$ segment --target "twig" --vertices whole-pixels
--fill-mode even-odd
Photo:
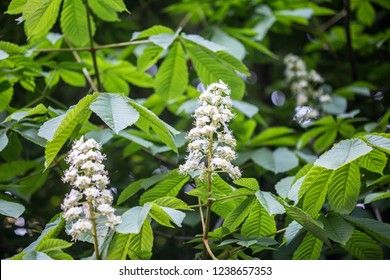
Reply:
[[[287,230],[287,226],[286,228],[281,229],[273,233],[266,235],[266,237],[268,237],[276,235],[280,233],[282,233],[286,231]]]
[[[209,246],[208,239],[204,239],[204,241],[203,239],[204,245],[208,253],[211,257],[214,260],[218,260],[218,259],[213,253],[210,247]]]
[[[347,46],[349,60],[351,68],[351,77],[354,82],[358,79],[356,63],[356,59],[353,51],[351,33],[350,27],[351,15],[350,4],[350,0],[344,0],[344,8],[346,12],[346,16],[344,21],[344,25],[346,34]]]

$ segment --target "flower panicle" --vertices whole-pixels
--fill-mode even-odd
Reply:
[[[113,197],[110,190],[106,187],[110,183],[107,172],[103,163],[106,158],[106,156],[100,152],[101,145],[93,139],[86,140],[86,142],[83,137],[74,142],[71,150],[65,160],[69,164],[69,168],[65,171],[62,179],[64,183],[69,183],[72,188],[65,198],[61,207],[64,212],[63,215],[64,219],[72,222],[72,227],[67,232],[75,241],[81,233],[91,232],[92,226],[91,218],[106,217],[106,226],[112,228],[121,222],[121,218],[114,214],[115,210],[111,205],[113,201]],[[90,214],[93,210],[93,215]]]
[[[221,81],[210,85],[199,97],[200,106],[194,111],[194,126],[188,133],[186,138],[190,141],[187,148],[188,153],[185,163],[179,167],[180,174],[190,174],[199,175],[202,180],[206,178],[208,173],[226,172],[231,178],[236,179],[241,178],[241,171],[230,162],[237,157],[235,150],[236,142],[232,132],[228,127],[229,122],[235,117],[232,111],[232,101],[230,97],[230,90],[228,86]]]

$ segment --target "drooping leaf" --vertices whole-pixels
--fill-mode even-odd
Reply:
[[[10,42],[4,41],[0,41],[0,49],[8,54],[24,54],[26,53],[26,49],[16,44]]]
[[[353,139],[351,140],[345,140],[341,141],[315,161],[315,165],[324,167],[328,169],[337,169],[342,166],[347,164],[368,153],[374,149],[369,146],[360,139]]]
[[[155,80],[155,85],[156,93],[161,96],[164,100],[168,101],[172,99],[176,99],[182,95],[186,88],[188,83],[188,73],[186,61],[183,49],[180,42],[176,42],[178,43],[174,43],[167,56],[161,65],[156,75]]]
[[[387,246],[390,247],[390,224],[377,221],[377,220],[365,218],[360,218],[349,216],[344,216],[345,219],[350,222],[355,226],[364,231]]]
[[[303,206],[302,209],[312,216],[316,217],[321,209],[325,201],[328,190],[328,185],[332,182],[333,174],[333,170],[323,168],[319,166],[313,166],[308,173],[302,183],[299,193],[299,198],[304,196]]]
[[[0,199],[0,214],[8,217],[12,217],[16,219],[20,217],[23,212],[25,211],[25,207],[21,204],[13,202]]]
[[[241,229],[241,234],[247,237],[253,237],[258,238],[272,234],[276,231],[276,225],[275,220],[273,216],[268,214],[268,212],[263,208],[259,202],[255,200],[252,207],[251,211],[247,218],[244,222]]]
[[[38,104],[38,105],[32,108],[24,108],[16,111],[9,116],[8,116],[6,120],[14,120],[19,121],[27,117],[35,115],[41,115],[46,113],[47,111],[47,107],[42,104]]]
[[[88,108],[93,101],[96,97],[96,95],[88,95],[80,100],[72,109],[68,111],[65,117],[61,122],[61,123],[56,130],[52,140],[47,143],[45,150],[45,168],[48,168],[51,163],[54,159],[71,134],[72,134],[77,125],[78,125],[85,121],[89,116],[91,112]]]
[[[129,255],[130,259],[135,260],[145,260],[150,259],[152,255],[153,243],[154,238],[152,228],[147,218],[143,224],[141,230],[138,234],[132,234],[130,239],[128,255]]]
[[[284,147],[278,147],[275,151],[271,151],[267,148],[262,148],[256,151],[251,157],[254,162],[259,165],[266,169],[274,172],[275,174],[285,172],[294,168],[298,165],[299,161],[295,154],[290,151]]]
[[[136,234],[140,232],[141,228],[144,223],[145,219],[147,219],[147,216],[152,206],[148,204],[143,205],[142,207],[138,206],[134,207],[124,213],[121,218],[122,218],[122,222],[116,227],[116,231],[123,234],[132,233]]]
[[[359,158],[359,165],[367,170],[383,175],[383,170],[385,167],[387,163],[387,159],[386,155],[382,152],[378,150],[375,149],[373,150],[367,154]]]
[[[361,260],[379,260],[383,258],[383,253],[378,243],[368,235],[360,231],[355,229],[351,237],[344,247],[350,253],[355,257]]]
[[[332,181],[329,186],[328,193],[328,200],[330,209],[338,213],[343,214],[347,214],[351,213],[357,203],[360,190],[361,183],[360,178],[360,172],[359,167],[356,162],[352,162],[352,163],[345,165],[337,170],[335,172]]]
[[[167,177],[152,188],[143,193],[139,200],[141,205],[145,203],[162,197],[169,196],[175,197],[179,192],[184,185],[189,179],[190,177],[179,174],[177,169],[171,171]]]
[[[364,204],[368,204],[378,200],[390,198],[390,192],[379,192],[377,193],[371,193],[366,196],[364,202]]]
[[[64,0],[63,8],[61,14],[61,29],[64,34],[71,42],[77,46],[85,46],[88,42],[88,21],[86,7],[82,0]],[[92,29],[92,34],[93,36],[95,31],[94,24],[92,18],[89,18]]]
[[[11,1],[6,12],[8,14],[14,15],[22,13],[24,9],[25,3],[26,5],[27,0],[11,0]]]
[[[230,212],[226,218],[223,223],[223,226],[228,228],[232,231],[233,231],[247,218],[250,213],[253,206],[254,198],[254,196],[251,196],[247,198],[234,209]]]
[[[133,124],[137,121],[139,117],[139,112],[130,105],[127,102],[121,95],[117,94],[102,93],[95,101],[90,104],[90,109],[100,117],[117,135],[120,131]]]
[[[295,260],[315,260],[319,259],[321,252],[323,244],[323,242],[310,233],[307,233],[301,244],[300,244],[295,252],[294,251],[293,258]]]
[[[277,199],[275,199],[271,193],[262,191],[258,190],[255,195],[257,199],[267,212],[270,215],[277,214],[281,214],[285,213],[285,209],[284,208]]]
[[[53,26],[57,19],[58,14],[62,0],[28,0],[24,6],[23,11],[23,19],[25,24],[25,28],[26,34],[29,40],[33,38],[38,38],[46,35]]]
[[[347,241],[351,238],[354,228],[351,224],[346,221],[345,220],[342,216],[336,213],[332,212],[330,212],[327,216],[321,219],[321,220],[324,225],[325,231],[328,237],[334,241],[345,245]]]

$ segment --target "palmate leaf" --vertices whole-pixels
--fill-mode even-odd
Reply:
[[[231,95],[233,99],[242,99],[245,89],[245,85],[243,81],[234,71],[234,69],[230,68],[229,64],[221,64],[216,54],[210,50],[200,45],[194,44],[192,41],[184,40],[186,50],[188,51],[190,56],[196,72],[204,85],[209,85],[220,80],[227,84],[231,90]]]
[[[390,224],[380,222],[372,219],[364,218],[360,218],[349,216],[344,216],[344,218],[355,226],[364,231],[373,237],[387,246],[390,247]]]
[[[304,199],[302,209],[307,212],[310,216],[316,217],[321,209],[325,201],[329,185],[332,181],[333,175],[333,170],[328,169],[318,166],[313,166],[308,173],[302,183],[299,193],[299,198],[304,195]]]
[[[61,29],[64,34],[71,42],[77,46],[82,46],[88,44],[88,23],[87,18],[86,7],[82,0],[64,0],[63,8],[61,14]],[[92,36],[95,32],[95,26],[92,18],[90,18],[91,25],[92,29]]]
[[[328,200],[330,209],[338,213],[343,214],[348,214],[352,212],[357,202],[360,191],[361,182],[360,177],[360,172],[358,164],[356,162],[352,162],[351,164],[345,165],[334,172],[334,175],[332,181],[329,186],[328,191]]]
[[[248,216],[251,212],[253,205],[254,200],[254,196],[249,196],[243,201],[234,209],[228,214],[223,224],[224,227],[229,228],[230,231],[234,231]]]
[[[377,242],[365,233],[355,229],[351,237],[347,243],[342,247],[349,252],[355,257],[362,260],[378,260],[383,259],[383,254],[382,250]]]
[[[89,116],[91,112],[88,108],[89,108],[90,104],[94,101],[97,96],[96,94],[92,95],[88,95],[79,101],[78,104],[68,111],[65,117],[61,122],[55,132],[52,140],[47,143],[45,150],[45,168],[48,168],[51,163],[74,130],[77,126],[86,120]]]
[[[63,0],[29,0],[25,5],[23,11],[23,19],[24,21],[26,34],[29,40],[33,38],[41,37],[46,35],[52,27],[56,21],[61,4]]]
[[[160,182],[152,188],[148,190],[141,196],[139,201],[141,205],[147,202],[153,201],[160,198],[167,196],[175,197],[179,192],[184,185],[189,179],[190,177],[179,174],[177,169],[170,171],[169,175],[168,175]]]
[[[185,217],[185,213],[181,211],[168,207],[160,206],[153,202],[149,203],[152,207],[149,213],[150,217],[151,217],[157,222],[162,225],[169,227],[173,227],[171,223],[172,222],[176,224],[177,226],[181,227],[181,224]]]
[[[100,117],[117,135],[120,131],[133,124],[138,120],[139,116],[138,111],[133,108],[121,95],[117,94],[102,93],[95,101],[90,104],[90,109]]]
[[[276,225],[275,220],[273,216],[268,214],[266,210],[263,208],[259,202],[255,200],[252,207],[251,211],[248,217],[243,224],[241,230],[241,234],[247,237],[254,237],[258,238],[261,237],[266,236],[275,232],[276,232]]]
[[[122,222],[116,227],[116,231],[120,233],[126,234],[127,233],[132,233],[136,234],[139,233],[144,222],[147,217],[152,205],[146,204],[142,207],[138,206],[134,207],[125,212],[122,216]]]
[[[178,132],[170,126],[158,118],[154,113],[130,99],[127,101],[139,112],[140,116],[135,125],[148,134],[151,127],[163,143],[176,152],[178,151],[175,142],[173,138],[173,134],[177,134]]]
[[[275,173],[280,173],[285,172],[294,168],[298,165],[299,161],[295,154],[291,152],[291,151],[284,147],[280,147],[273,151],[272,151],[267,148],[262,148],[258,150],[252,154],[251,159],[257,164],[262,167]]]
[[[295,252],[294,251],[293,258],[295,260],[315,260],[319,259],[321,253],[322,245],[323,247],[323,242],[310,233],[307,233],[301,244],[300,244]]]
[[[155,82],[154,86],[157,94],[161,96],[164,100],[168,101],[180,97],[185,90],[187,86],[188,82],[188,73],[186,61],[184,53],[182,46],[180,42],[174,43],[167,56],[161,65],[157,73],[155,78]]]

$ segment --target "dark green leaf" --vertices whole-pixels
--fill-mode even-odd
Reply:
[[[328,237],[334,241],[345,245],[347,241],[351,238],[354,228],[351,224],[344,220],[344,218],[340,215],[336,213],[332,212],[330,212],[327,216],[321,219],[324,225],[325,231]]]
[[[232,231],[234,231],[240,224],[244,222],[244,221],[248,216],[251,212],[253,205],[254,200],[254,196],[251,196],[247,198],[234,209],[230,212],[226,218],[223,223],[223,226],[228,228]]]
[[[355,229],[351,237],[344,247],[350,253],[355,257],[361,260],[379,260],[383,258],[383,253],[378,243],[368,235],[360,231]]]
[[[293,259],[296,260],[315,260],[319,259],[323,245],[323,242],[310,233],[307,233],[301,244],[300,244],[296,250],[293,255]]]

